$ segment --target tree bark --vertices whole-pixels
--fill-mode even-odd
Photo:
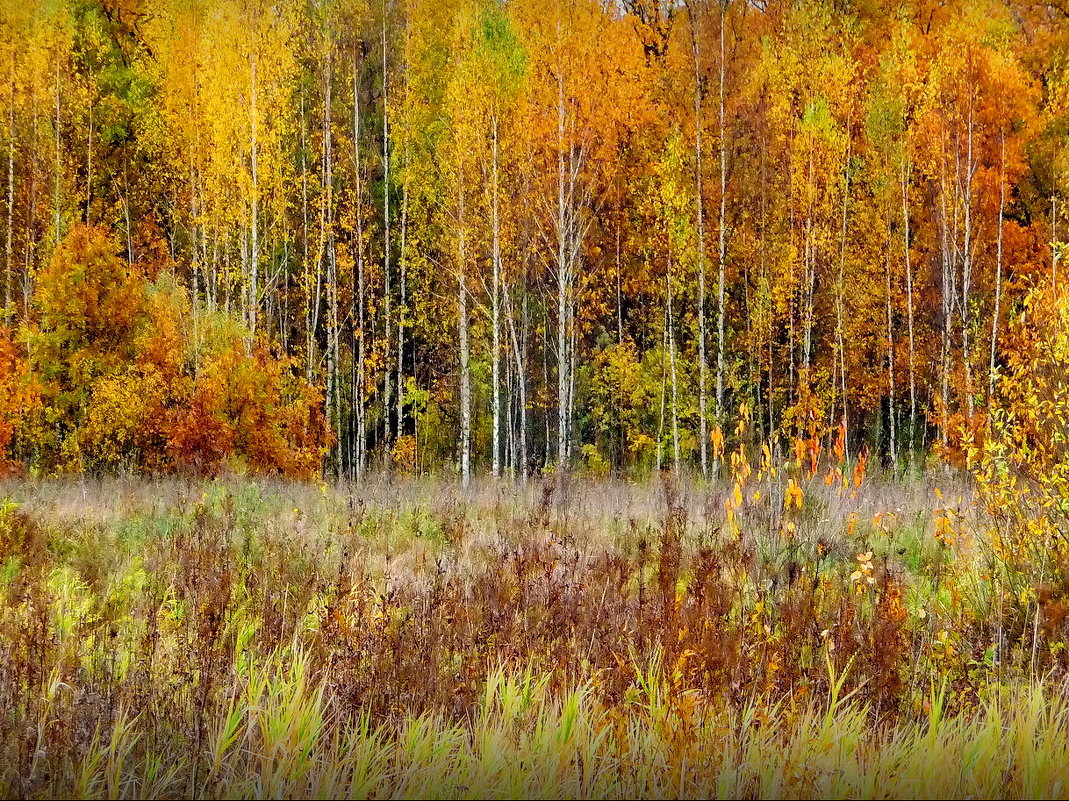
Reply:
[[[886,221],[886,233],[887,237],[885,267],[886,317],[888,373],[888,405],[890,457],[893,466],[897,469],[897,443],[896,420],[895,391],[895,359],[892,302],[891,262],[891,238],[889,217]]]
[[[491,297],[492,303],[492,476],[497,479],[500,474],[500,440],[501,418],[500,387],[501,352],[500,333],[500,307],[501,261],[499,215],[498,119],[496,113],[492,117],[492,275]]]
[[[467,249],[466,244],[465,189],[463,173],[463,165],[461,165],[459,184],[458,213],[458,320],[460,375],[460,469],[462,486],[467,487],[470,481],[471,468],[470,461],[471,423],[470,351],[469,340],[466,271]]]
[[[407,320],[407,237],[409,190],[409,137],[406,129],[402,159],[403,173],[400,228],[399,285],[400,298],[397,320],[397,369],[396,436],[398,440],[404,433],[404,408],[405,394],[404,385],[405,379],[404,362],[405,327]],[[407,60],[410,21],[406,14],[404,57],[402,67],[404,77],[403,90],[403,97],[406,103],[409,96],[409,76]]]
[[[328,52],[326,70],[323,131],[323,142],[325,167],[323,181],[325,212],[327,273],[327,294],[330,313],[328,324],[328,370],[326,406],[328,424],[335,431],[336,447],[335,453],[336,467],[340,474],[342,459],[342,439],[340,431],[340,393],[338,387],[338,371],[340,358],[338,304],[338,278],[334,237],[333,198],[332,95],[333,71],[332,53]]]
[[[945,168],[944,166],[941,171],[940,201],[941,205],[941,285],[942,320],[941,333],[941,384],[940,388],[941,402],[941,413],[940,438],[943,448],[948,444],[949,396],[950,329],[952,322],[953,292],[950,275],[952,271],[947,214]]]
[[[252,239],[248,309],[248,321],[251,335],[255,336],[257,324],[257,313],[259,302],[258,273],[259,259],[259,193],[258,170],[258,121],[257,98],[257,62],[254,54],[251,66],[251,92],[252,148],[251,152],[252,192],[251,204],[252,208],[251,235]]]
[[[527,445],[526,434],[527,382],[523,356],[509,293],[504,291],[505,314],[508,324],[515,369],[518,398],[517,399],[517,448],[516,463],[520,477],[526,477]]]
[[[7,199],[7,226],[5,248],[5,278],[4,319],[7,324],[12,323],[13,313],[12,305],[13,261],[13,221],[14,199],[14,145],[15,139],[14,126],[15,80],[14,71],[16,67],[12,58],[11,73],[11,92],[9,108],[8,131],[8,176]]]
[[[308,143],[304,93],[302,89],[300,111],[301,139],[301,187],[302,209],[303,275],[304,291],[307,296],[304,312],[305,332],[305,378],[310,384],[313,378],[315,342],[314,341],[314,326],[312,314],[312,287],[309,239],[308,180],[307,155]]]
[[[718,308],[717,312],[718,342],[716,387],[716,412],[718,423],[723,425],[724,405],[725,322],[726,214],[727,155],[725,113],[725,76],[726,72],[725,51],[725,36],[727,0],[721,0],[720,53],[719,130],[720,182],[719,243]]]
[[[848,385],[846,375],[844,329],[844,302],[848,212],[850,187],[850,173],[849,168],[852,151],[852,137],[848,120],[846,163],[844,167],[840,233],[840,250],[838,284],[836,291],[836,331],[839,362],[839,376],[842,399],[842,419],[844,448],[849,449],[848,397],[847,392]]]
[[[700,462],[702,478],[707,480],[709,476],[708,457],[707,377],[706,284],[704,213],[702,126],[702,85],[700,65],[699,37],[696,30],[697,22],[695,7],[690,5],[690,25],[694,78],[695,150],[695,199],[697,226],[698,297],[697,301],[699,368],[699,426]],[[721,83],[720,122],[721,150],[723,150],[723,47],[721,53]],[[723,197],[724,182],[722,174],[721,193]],[[723,220],[721,216],[720,225],[722,238]],[[723,34],[723,19],[722,15],[721,33]],[[718,395],[718,416],[720,400]]]
[[[55,242],[57,246],[63,237],[60,202],[61,192],[60,188],[61,168],[61,132],[60,123],[61,105],[59,87],[59,64],[58,59],[55,66],[55,165],[54,188],[54,222]]]
[[[680,445],[678,411],[678,381],[676,365],[676,354],[674,330],[673,296],[671,262],[671,253],[669,259],[667,278],[667,326],[669,350],[669,360],[671,375],[671,386],[673,453],[673,471],[678,474],[680,469]]]
[[[970,357],[970,334],[969,327],[971,320],[969,305],[971,291],[973,238],[972,221],[972,182],[975,169],[973,149],[974,130],[972,105],[970,103],[967,133],[966,183],[964,193],[964,241],[962,294],[960,314],[962,329],[962,358],[966,383],[965,387],[968,418],[971,424],[974,419],[975,407],[973,393],[972,371]]]
[[[568,348],[569,340],[567,328],[570,281],[570,261],[568,255],[566,208],[566,177],[564,148],[565,124],[565,107],[563,73],[558,75],[558,187],[557,210],[557,343],[558,385],[557,465],[559,470],[566,469],[567,463],[569,392],[569,367]]]
[[[1005,205],[1005,131],[1003,130],[1000,137],[1000,202],[997,220],[998,227],[997,238],[996,283],[995,301],[992,319],[992,329],[990,345],[989,377],[988,386],[988,407],[990,408],[994,398],[994,388],[996,372],[996,362],[998,327],[1000,314],[1003,272],[1003,213]]]
[[[907,291],[907,320],[909,373],[910,411],[910,425],[909,446],[911,455],[916,446],[917,410],[915,370],[915,343],[913,278],[911,252],[909,207],[908,195],[909,179],[909,164],[907,155],[903,168],[901,180],[904,256]]]
[[[385,339],[388,349],[391,341],[392,309],[390,262],[391,256],[390,215],[389,191],[390,185],[389,128],[387,41],[387,13],[386,0],[383,0],[382,13],[382,90],[383,120],[382,143],[383,173],[383,218],[384,248],[383,252],[384,284]],[[384,403],[383,411],[385,440],[388,446],[390,437],[390,427],[389,423],[391,400],[391,389],[392,383],[389,379],[389,372],[387,368],[385,380]],[[384,461],[389,459],[389,447],[383,453]]]
[[[355,450],[354,457],[356,478],[362,479],[365,471],[366,425],[365,397],[366,393],[366,331],[365,308],[365,274],[362,169],[360,151],[360,121],[359,76],[357,63],[354,57],[353,66],[353,146],[356,222],[356,276],[355,301],[357,305],[356,324],[358,332],[357,345],[357,371],[354,404],[356,416]]]

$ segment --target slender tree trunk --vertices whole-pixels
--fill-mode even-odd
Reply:
[[[703,92],[700,65],[699,37],[696,30],[697,22],[695,7],[690,6],[690,24],[694,79],[695,149],[695,199],[697,226],[698,297],[697,301],[699,368],[699,434],[701,474],[704,481],[709,478],[708,456],[707,377],[706,284],[704,213],[702,126],[702,96]],[[720,125],[721,151],[723,151],[723,47],[721,53],[721,82]],[[720,397],[718,396],[717,415],[720,413]],[[724,183],[722,175],[721,192],[723,196]],[[723,35],[723,13],[720,30]],[[723,217],[720,221],[722,237]]]
[[[971,289],[973,242],[972,219],[972,182],[975,168],[973,154],[973,111],[970,103],[967,133],[967,152],[964,221],[964,242],[962,296],[961,306],[962,342],[962,357],[966,383],[965,388],[969,423],[973,423],[975,410],[970,352],[970,333],[971,313],[969,307]]]
[[[201,268],[203,276],[204,290],[206,304],[209,309],[214,308],[214,294],[213,279],[210,267],[208,223],[207,218],[203,187],[203,177],[198,170],[197,185],[197,193],[198,201],[197,205],[199,221],[198,227],[201,252],[200,257]]]
[[[194,240],[195,259],[194,270],[199,272],[199,280],[194,284],[192,299],[195,311],[201,292],[205,296],[206,302],[210,307],[210,285],[211,279],[209,274],[206,213],[202,179],[198,164],[198,157],[201,153],[199,129],[197,127],[197,134],[190,148],[190,172],[192,213],[191,224]],[[196,128],[195,118],[191,109],[191,121]],[[132,242],[128,245],[131,251],[130,257],[133,261]]]
[[[774,391],[775,381],[773,344],[774,330],[774,320],[771,295],[771,282],[768,265],[767,229],[768,203],[767,172],[767,141],[763,134],[760,139],[760,230],[759,235],[760,267],[766,293],[765,304],[765,321],[767,325],[765,336],[767,345],[768,381],[766,396],[768,411],[768,430],[771,434],[774,427]]]
[[[471,419],[470,355],[468,321],[468,310],[466,264],[467,256],[466,245],[465,191],[462,165],[460,172],[458,214],[458,312],[460,375],[460,468],[462,486],[467,487],[470,481],[471,468],[470,462]]]
[[[1051,219],[1052,239],[1051,243],[1052,261],[1052,289],[1056,288],[1057,282],[1058,251],[1057,248],[1057,210],[1056,212],[1057,200],[1055,190],[1052,190],[1051,203]]]
[[[838,340],[839,362],[839,389],[842,396],[842,439],[843,447],[850,448],[850,414],[849,397],[847,393],[847,346],[842,334],[845,299],[842,295],[846,291],[847,243],[847,208],[850,192],[850,180],[848,171],[845,189],[842,196],[842,221],[839,248],[839,279],[835,299],[835,335]]]
[[[1005,131],[1001,130],[1000,135],[1000,202],[997,220],[998,227],[997,238],[996,283],[995,301],[992,319],[992,329],[990,347],[989,376],[988,387],[988,408],[990,409],[994,399],[994,388],[996,372],[996,360],[998,327],[1001,310],[1001,302],[1003,263],[1003,213],[1005,205]]]
[[[616,302],[617,344],[622,347],[623,339],[622,310],[622,291],[620,229],[619,221],[617,221],[616,232],[616,255],[615,264]]]
[[[796,278],[796,268],[793,258],[790,267],[789,285],[790,289],[787,293],[788,341],[789,358],[787,392],[787,406],[794,406],[798,386],[797,371],[798,342],[796,335],[796,326],[797,296],[796,286],[801,286],[801,279]],[[788,229],[792,245],[796,237],[795,193],[789,190],[787,195],[788,209]],[[793,153],[788,149],[787,157],[789,170],[793,169]],[[803,243],[803,262],[807,257],[805,243]]]
[[[333,424],[335,439],[335,470],[338,478],[342,478],[343,458],[343,448],[341,402],[341,391],[339,375],[340,367],[340,345],[339,296],[337,261],[335,244],[332,239],[330,247],[330,298],[331,312],[330,343],[331,359],[330,372],[333,376],[331,382],[333,406],[331,420]]]
[[[128,263],[133,264],[134,256],[129,206],[129,188],[127,164],[124,159],[124,182],[122,202],[124,215]],[[193,264],[191,268],[193,288],[193,313],[195,318],[197,312],[196,308],[197,262],[196,231],[195,226],[191,226],[191,233],[193,241],[192,253],[193,259]]]
[[[280,267],[282,298],[278,306],[278,326],[277,335],[283,353],[290,353],[289,330],[289,323],[292,315],[290,286],[291,258],[289,238],[288,233],[283,239],[283,253]],[[194,323],[196,326],[196,314],[194,314]]]
[[[38,179],[37,156],[40,138],[36,98],[32,102],[30,115],[32,135],[28,156],[29,186],[29,194],[25,216],[25,233],[23,245],[22,305],[24,319],[28,317],[31,291],[32,269],[32,248],[34,237],[33,233],[36,225],[36,216],[38,193]]]
[[[212,289],[209,299],[209,308],[214,312],[217,308],[219,303],[220,279],[219,264],[220,260],[218,227],[213,224],[212,229],[211,283]]]
[[[549,334],[549,316],[548,303],[543,303],[542,307],[543,323],[543,331],[546,332],[542,339],[543,395],[547,399],[552,396],[550,387],[549,352],[551,346]],[[554,454],[551,432],[551,412],[548,401],[543,406],[543,420],[545,428],[544,443],[544,467],[548,468],[553,462]]]
[[[396,436],[398,440],[404,433],[404,407],[405,395],[404,384],[405,380],[404,361],[405,327],[407,323],[407,268],[408,264],[407,247],[407,236],[409,188],[409,137],[406,130],[402,159],[403,170],[400,230],[399,281],[400,298],[397,322],[397,375]],[[407,60],[409,41],[409,20],[406,13],[405,30],[405,59],[402,64],[404,76],[403,91],[404,102],[407,103],[409,96],[409,74]]]
[[[335,466],[340,476],[342,461],[342,439],[340,433],[340,392],[338,386],[339,352],[338,281],[334,237],[333,196],[332,99],[333,69],[332,53],[328,52],[327,57],[323,127],[325,216],[327,271],[327,292],[330,314],[328,329],[328,372],[326,406],[328,424],[336,431]]]
[[[15,141],[14,124],[14,110],[15,96],[14,59],[12,59],[11,74],[11,94],[9,107],[8,132],[8,176],[7,199],[7,225],[5,249],[5,287],[4,318],[6,323],[10,324],[13,318],[12,297],[13,271],[13,221],[14,199],[14,145]]]
[[[324,87],[322,125],[320,189],[321,194],[320,237],[319,257],[320,263],[326,262],[326,286],[328,317],[326,324],[326,364],[327,368],[324,410],[328,428],[333,429],[334,414],[335,368],[333,348],[333,330],[336,318],[335,298],[333,290],[334,278],[330,257],[331,211],[331,158],[330,151],[331,75],[330,58],[328,53],[324,77]]]
[[[841,212],[839,270],[836,292],[836,332],[839,363],[839,376],[841,393],[843,437],[844,447],[849,451],[848,409],[847,378],[845,358],[844,319],[845,266],[846,260],[848,211],[850,188],[850,165],[852,150],[852,135],[848,121],[846,162],[844,166],[843,185],[843,194]]]
[[[315,326],[312,313],[312,284],[309,239],[308,177],[307,160],[307,133],[305,115],[304,96],[302,91],[301,102],[301,175],[302,197],[302,225],[304,290],[307,296],[304,312],[305,322],[305,375],[308,382],[313,381],[315,344]]]
[[[358,331],[356,393],[354,404],[356,413],[355,472],[358,479],[363,479],[366,462],[366,409],[365,405],[366,387],[366,330],[365,307],[365,276],[362,169],[360,150],[360,122],[359,77],[357,63],[354,57],[353,66],[353,145],[356,223],[356,277],[355,298],[357,306],[356,323]]]
[[[617,219],[616,232],[616,256],[615,263],[617,343],[622,353],[623,340],[622,307],[620,226],[619,219]],[[621,464],[624,462],[626,450],[626,431],[621,406],[620,391],[614,394],[614,404],[617,415],[617,433],[618,441],[617,445]]]
[[[519,367],[520,408],[519,412],[520,420],[520,457],[521,477],[527,479],[530,464],[530,447],[528,443],[529,408],[528,393],[528,382],[526,364],[527,355],[530,351],[530,313],[526,280],[521,286],[522,295],[521,300],[519,341]]]
[[[803,381],[811,381],[812,330],[814,317],[816,260],[813,215],[813,208],[816,191],[814,173],[814,161],[812,152],[810,152],[808,173],[809,191],[809,200],[805,225],[805,298],[804,318],[802,323],[803,331]]]
[[[673,298],[671,267],[671,255],[670,253],[667,278],[667,324],[669,351],[669,361],[671,373],[672,418],[673,453],[673,471],[678,474],[680,469],[680,445],[678,411],[678,384],[676,362],[674,327]]]
[[[512,478],[515,474],[515,432],[514,425],[515,421],[513,399],[513,373],[510,360],[506,358],[503,362],[503,404],[502,415],[503,451],[502,472]]]
[[[257,61],[254,55],[251,66],[251,98],[252,140],[251,164],[252,170],[252,239],[248,309],[248,320],[251,334],[255,336],[257,324],[257,314],[259,303],[258,270],[259,266],[259,194],[258,171],[258,121],[257,98]]]
[[[509,292],[504,291],[505,315],[508,322],[511,347],[514,361],[517,393],[517,450],[515,462],[521,477],[526,477],[526,408],[527,404],[526,389],[526,373],[522,353],[520,339],[518,335]]]
[[[667,303],[665,303],[662,313],[663,326],[661,359],[662,365],[662,376],[660,398],[658,432],[656,444],[656,470],[660,473],[663,458],[662,454],[665,422],[668,370],[666,355],[668,350],[668,324]]]
[[[519,473],[522,480],[526,480],[530,464],[528,439],[529,433],[528,395],[529,383],[527,365],[527,358],[529,351],[529,323],[528,286],[526,277],[531,269],[532,215],[525,215],[522,230],[522,250],[523,270],[519,271],[514,288],[519,295],[520,302],[518,328],[515,313],[511,306],[511,293],[506,290],[504,297],[512,338],[513,352],[516,363],[518,398],[518,459]],[[528,174],[525,178],[524,194],[530,195],[530,179]]]
[[[492,308],[492,471],[494,479],[500,476],[500,440],[501,418],[500,386],[501,353],[500,334],[500,307],[501,263],[499,213],[498,119],[496,113],[492,117],[492,226],[492,286],[491,290]]]
[[[718,342],[716,388],[716,414],[718,423],[723,425],[724,413],[725,328],[726,309],[725,304],[726,238],[726,205],[727,159],[725,112],[725,77],[726,71],[725,36],[727,0],[720,0],[721,6],[720,45],[719,138],[720,176],[719,241],[718,305],[717,314]]]
[[[910,425],[909,448],[911,455],[916,447],[917,409],[915,371],[914,296],[911,251],[910,222],[908,193],[910,169],[907,156],[902,168],[901,183],[904,256],[907,293],[907,317],[910,407]]]
[[[402,189],[400,231],[400,250],[398,262],[399,280],[399,304],[397,314],[397,374],[396,389],[397,393],[396,404],[396,437],[400,438],[404,433],[404,405],[405,395],[404,384],[405,380],[404,363],[405,328],[407,321],[407,233],[408,211],[408,191],[407,174]],[[406,141],[403,163],[407,169],[408,154]]]
[[[90,212],[92,193],[92,152],[93,130],[94,119],[92,102],[90,101],[88,105],[88,126],[87,149],[86,199],[85,212],[85,220],[86,224],[90,224]]]
[[[54,221],[55,241],[57,245],[63,237],[60,200],[61,194],[60,186],[61,172],[61,133],[60,122],[61,106],[59,86],[59,64],[58,59],[55,66],[55,165],[54,188]]]
[[[889,443],[890,456],[893,467],[897,470],[897,442],[895,392],[895,358],[892,303],[891,260],[891,238],[889,217],[886,221],[886,233],[887,237],[885,267],[886,317],[888,373],[888,393]]]
[[[391,254],[390,209],[389,195],[390,185],[389,136],[389,121],[387,55],[387,13],[386,0],[383,0],[382,13],[382,65],[383,117],[382,147],[383,169],[383,217],[384,247],[383,256],[385,295],[384,299],[385,325],[385,337],[388,348],[391,341],[392,309],[390,264]],[[391,383],[387,369],[385,379],[384,406],[383,410],[385,438],[388,444],[390,433],[389,423],[391,399]],[[384,459],[389,459],[389,448],[384,448]]]
[[[952,268],[948,238],[948,228],[945,173],[945,167],[941,176],[940,198],[941,206],[941,240],[942,294],[941,380],[941,417],[940,434],[941,444],[945,448],[948,442],[949,408],[950,328],[952,324],[952,310],[953,298],[950,275]]]
[[[565,135],[565,107],[563,73],[558,78],[558,187],[557,210],[557,328],[558,395],[557,460],[559,471],[567,467],[567,448],[569,437],[569,385],[568,322],[570,278],[570,263],[568,241],[569,222],[567,218],[566,198]]]
[[[566,446],[566,463],[570,464],[572,459],[574,443],[574,439],[571,434],[574,417],[576,378],[578,371],[578,328],[575,323],[575,303],[573,299],[568,308],[568,327],[570,332],[569,353],[570,363],[568,373],[567,420],[569,435]]]

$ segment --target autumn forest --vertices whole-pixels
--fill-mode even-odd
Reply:
[[[1069,0],[0,0],[0,798],[899,798],[1065,798],[1069,777]]]
[[[932,452],[955,459],[968,432],[983,431],[1027,292],[1059,285],[1069,22],[1057,6],[1024,2],[916,3],[576,2],[164,2],[7,2],[2,21],[2,205],[5,444],[13,461],[46,469],[213,469],[235,457],[255,471],[356,476],[377,468],[525,475],[555,464],[641,472],[669,466],[711,476],[742,418],[759,441],[817,437],[905,466]]]

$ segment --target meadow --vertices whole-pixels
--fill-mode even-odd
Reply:
[[[0,683],[0,798],[435,797],[1069,797],[1069,31],[1069,0],[567,0],[0,0]]]
[[[522,482],[477,482],[464,491],[453,480],[379,475],[360,484],[313,484],[235,476],[212,479],[82,478],[10,481],[1,487],[0,550],[0,792],[6,797],[790,797],[1065,796],[1069,787],[1069,707],[1065,693],[1064,610],[1056,590],[1012,569],[990,540],[988,515],[968,482],[939,467],[896,478],[864,472],[864,463],[845,475],[756,465],[744,481],[701,483],[672,475],[635,482],[555,476]]]

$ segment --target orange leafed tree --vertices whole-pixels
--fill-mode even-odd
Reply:
[[[247,336],[241,326],[224,314],[202,323],[195,337],[185,294],[168,273],[148,284],[137,267],[122,260],[115,242],[104,230],[84,226],[73,229],[38,280],[35,302],[36,317],[27,329],[28,378],[20,376],[14,345],[0,344],[1,381],[40,383],[41,402],[25,422],[26,432],[44,467],[106,469],[124,465],[153,470],[189,469],[214,472],[234,458],[255,472],[311,477],[319,471],[327,439],[318,391],[292,371],[292,360],[273,358],[264,343],[246,348]]]

